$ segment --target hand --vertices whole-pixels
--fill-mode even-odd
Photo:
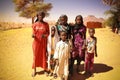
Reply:
[[[42,34],[42,38],[45,38],[45,34]]]
[[[70,52],[74,51],[73,50],[73,47],[70,47]]]
[[[85,46],[82,46],[82,50],[86,49],[85,48]]]
[[[59,66],[59,62],[58,59],[55,60],[57,66],[58,64]]]
[[[83,50],[87,50],[87,46],[85,45],[83,45],[82,48]]]
[[[36,35],[32,34],[32,38],[35,38],[35,36]]]

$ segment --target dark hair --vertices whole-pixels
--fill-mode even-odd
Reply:
[[[75,19],[76,22],[77,17],[80,17],[81,19],[81,25],[83,25],[83,17],[81,15],[77,15]]]
[[[38,21],[38,17],[35,21],[36,23]]]
[[[55,31],[55,29],[54,25],[53,27],[52,25],[51,30],[51,32],[53,28]]]
[[[58,18],[60,19],[61,18],[65,18],[67,22],[68,20],[68,19],[67,15],[63,14],[65,15],[62,15]]]
[[[37,13],[37,17],[40,15],[44,17],[45,17],[45,12],[42,11]]]
[[[45,15],[45,12],[41,11],[39,12],[38,12],[36,16],[37,16],[37,20],[36,18],[35,22],[39,21],[38,20],[38,16],[41,15],[44,19]]]
[[[95,34],[95,29],[93,28],[89,28],[88,30],[90,31],[91,29]]]
[[[67,36],[67,32],[62,30],[61,32],[60,30],[60,35],[63,31]]]

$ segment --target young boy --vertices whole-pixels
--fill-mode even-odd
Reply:
[[[96,47],[97,39],[94,35],[95,33],[95,29],[91,28],[87,31],[89,32],[89,36],[86,41],[87,51],[86,49],[85,61],[84,70],[85,68],[85,73],[83,74],[87,74],[92,75],[93,66],[94,60],[94,53],[97,58],[97,54]]]
[[[68,62],[70,61],[68,61],[70,57],[70,51],[69,53],[70,49],[69,51],[70,47],[69,49],[69,44],[66,38],[67,38],[67,33],[65,31],[61,31],[60,33],[60,37],[61,39],[56,45],[55,53],[54,54],[54,58],[56,62],[56,68],[58,68],[54,70],[58,73],[57,74],[61,79],[61,80],[65,79],[63,80],[67,80],[68,78],[69,71],[68,68],[69,63]]]

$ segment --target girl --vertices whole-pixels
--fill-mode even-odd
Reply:
[[[67,36],[66,32],[62,31],[61,30],[60,35],[61,40],[57,43],[55,51],[54,58],[56,62],[57,67],[56,68],[58,69],[54,69],[57,71],[58,76],[60,76],[61,80],[64,80],[62,79],[67,80],[68,78],[68,72],[69,74],[68,67],[68,61],[70,57],[69,48],[70,50],[69,45],[66,39],[67,37]]]
[[[33,36],[32,36],[34,39],[32,47],[33,47],[33,62],[32,69],[34,69],[33,74],[32,72],[32,76],[33,78],[36,74],[36,67],[40,67],[44,69],[45,73],[46,72],[47,66],[47,59],[46,55],[47,45],[47,41],[49,33],[49,27],[48,23],[43,21],[44,16],[45,18],[45,13],[43,12],[39,12],[37,15],[37,21],[33,24],[32,29],[33,27]]]
[[[58,38],[57,36],[56,38],[57,33],[56,35],[56,28],[53,26],[52,25],[50,32],[50,34],[48,38],[48,43],[47,47],[48,55],[48,71],[50,72],[50,76],[54,75],[53,74],[54,66],[54,64],[55,66],[53,57],[54,53],[54,50],[56,46],[56,44],[58,41],[57,37]]]
[[[71,37],[71,28],[67,22],[68,21],[68,17],[65,15],[61,15],[58,20],[57,24],[56,25],[58,33],[59,37],[60,36],[60,32],[63,31],[65,31],[67,34],[67,39],[70,39]]]
[[[88,30],[90,36],[87,38],[86,43],[87,49],[85,57],[85,62],[84,66],[85,72],[84,74],[90,74],[91,76],[93,68],[94,57],[94,53],[97,58],[97,54],[96,47],[97,39],[94,35],[95,33],[95,29],[91,28]]]
[[[75,21],[75,23],[72,29],[73,41],[72,39],[73,47],[71,55],[72,56],[71,59],[70,72],[71,76],[73,73],[73,69],[74,61],[77,60],[77,67],[76,71],[79,72],[79,66],[81,61],[85,59],[84,58],[85,52],[84,54],[85,51],[84,50],[86,35],[86,28],[83,23],[83,19],[81,15],[77,15],[79,16],[76,16]]]

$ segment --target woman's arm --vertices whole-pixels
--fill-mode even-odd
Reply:
[[[32,38],[36,38],[36,28],[35,30],[36,27],[35,22],[32,26],[33,31],[32,36]]]

